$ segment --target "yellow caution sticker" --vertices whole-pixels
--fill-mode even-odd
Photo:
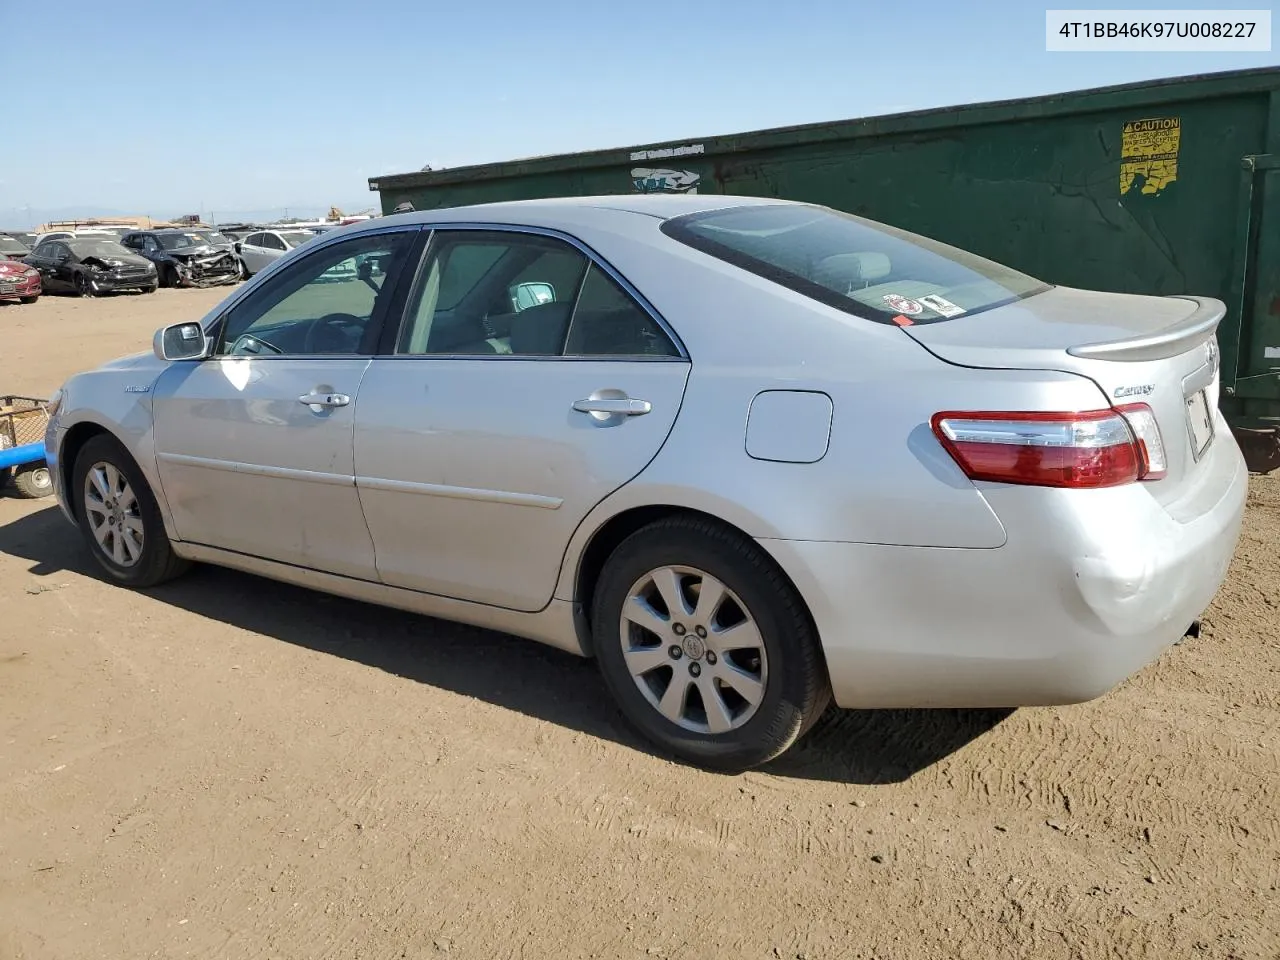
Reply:
[[[1158,194],[1177,179],[1181,121],[1178,117],[1147,119],[1125,122],[1122,132],[1122,158],[1120,170],[1120,192],[1122,196],[1135,190],[1146,195]]]

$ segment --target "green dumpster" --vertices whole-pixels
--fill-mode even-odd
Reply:
[[[1255,468],[1280,466],[1280,67],[1176,78],[1055,95],[490,164],[370,178],[387,214],[406,201],[416,209],[552,196],[663,192],[763,195],[818,203],[866,216],[966,248],[1054,283],[1132,293],[1209,295],[1227,302],[1230,312],[1220,328],[1222,404]]]

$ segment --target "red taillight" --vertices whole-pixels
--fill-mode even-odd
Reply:
[[[935,435],[970,479],[1029,485],[1069,488],[1100,488],[1164,476],[1164,449],[1154,417],[1145,404],[1133,404],[1122,409],[1075,412],[941,412],[930,420]]]

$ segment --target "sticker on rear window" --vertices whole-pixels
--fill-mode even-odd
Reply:
[[[901,314],[910,316],[922,313],[924,308],[919,301],[896,294],[887,294],[882,298],[889,308],[894,310]]]
[[[920,303],[942,316],[949,318],[963,314],[965,310],[952,302],[938,295],[927,295],[919,298]]]

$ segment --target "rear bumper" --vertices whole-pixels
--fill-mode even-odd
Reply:
[[[820,635],[837,703],[843,707],[902,707],[1023,706],[1073,703],[1095,698],[1132,675],[1184,635],[1220,588],[1237,543],[1247,491],[1247,474],[1238,447],[1221,435],[1195,487],[1179,503],[1162,508],[1141,484],[1096,491],[1059,491],[1007,486],[983,490],[1009,532],[1009,542],[996,549],[944,549],[810,541],[760,540],[796,583],[809,605]]]

